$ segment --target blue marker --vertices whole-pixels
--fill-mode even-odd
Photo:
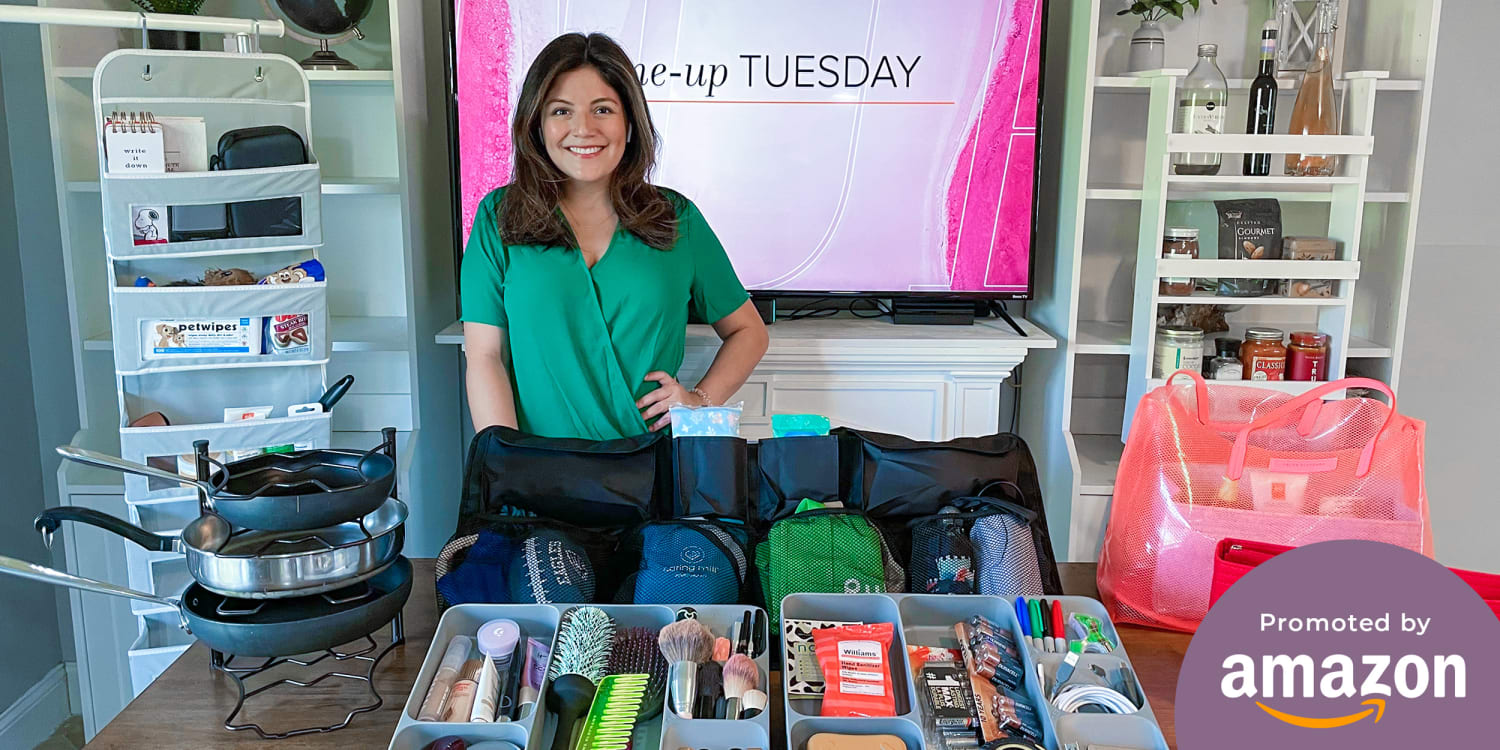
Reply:
[[[1015,601],[1015,612],[1017,620],[1020,624],[1022,633],[1026,638],[1030,639],[1028,607],[1024,598],[1018,596]]]

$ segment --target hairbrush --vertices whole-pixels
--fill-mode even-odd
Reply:
[[[696,678],[696,693],[694,697],[693,714],[695,718],[716,718],[715,703],[722,696],[723,680],[722,665],[716,661],[710,661],[698,666]]]
[[[639,719],[644,720],[654,717],[662,710],[665,698],[668,665],[657,644],[658,630],[646,627],[634,627],[617,630],[609,659],[607,673],[613,675],[641,674],[647,677],[644,687],[645,691],[639,709]]]
[[[751,658],[742,653],[733,654],[723,668],[724,692],[727,702],[725,718],[732,720],[739,719],[741,699],[746,691],[758,688],[759,668]]]
[[[626,750],[630,747],[650,678],[648,674],[615,674],[602,677],[588,713],[584,719],[576,750]]]
[[[684,619],[669,624],[660,631],[657,644],[669,665],[669,683],[671,695],[671,709],[681,718],[692,719],[691,702],[695,693],[696,666],[711,659],[714,636],[698,619]]]
[[[553,750],[569,750],[572,746],[573,731],[578,721],[590,708],[599,682],[605,675],[616,628],[614,620],[602,610],[595,607],[576,607],[565,612],[561,619],[548,670],[547,707],[559,717],[552,746]]]

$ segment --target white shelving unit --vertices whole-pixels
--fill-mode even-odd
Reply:
[[[459,427],[457,352],[433,343],[433,335],[456,314],[442,88],[427,84],[442,67],[440,22],[416,4],[376,3],[361,27],[366,39],[337,47],[340,54],[360,66],[358,71],[309,71],[314,151],[320,161],[324,244],[318,254],[328,273],[329,343],[328,381],[355,374],[356,386],[332,412],[333,446],[364,449],[378,443],[382,426],[398,427],[399,492],[413,508],[405,536],[408,555],[433,557],[453,528],[463,456]],[[114,394],[113,342],[107,293],[114,280],[106,273],[91,90],[96,63],[109,51],[140,46],[140,31],[43,25],[43,56],[65,274],[81,428],[73,444],[119,455],[119,410]],[[74,592],[71,597],[87,736],[91,737],[189,645],[180,632],[132,610],[127,601]],[[197,513],[192,500],[126,508],[121,475],[64,462],[58,473],[62,501],[125,516],[156,532],[172,532]],[[165,559],[131,567],[117,537],[64,524],[65,565],[71,571],[125,585],[135,581],[175,596],[183,586]],[[268,13],[258,0],[229,0],[212,8],[215,15],[263,19]],[[265,38],[261,50],[301,59],[316,49],[289,39]],[[40,0],[49,6],[135,10],[127,0]],[[220,37],[204,35],[203,48],[219,49]],[[233,265],[230,259],[204,258],[204,266]]]
[[[1398,385],[1441,0],[1349,0],[1338,30],[1343,47],[1342,78],[1335,83],[1343,123],[1340,137],[1171,134],[1174,93],[1194,61],[1198,42],[1220,43],[1219,65],[1231,78],[1228,123],[1237,130],[1246,119],[1246,97],[1258,54],[1258,32],[1268,5],[1254,0],[1224,0],[1167,26],[1167,69],[1124,74],[1129,38],[1139,19],[1116,16],[1117,4],[1103,0],[1071,0],[1050,5],[1048,48],[1068,50],[1066,60],[1048,60],[1046,118],[1056,124],[1044,147],[1044,159],[1063,165],[1038,195],[1056,203],[1056,223],[1039,225],[1037,297],[1027,316],[1060,339],[1059,348],[1027,359],[1021,396],[1021,432],[1034,449],[1062,559],[1094,561],[1103,535],[1126,430],[1140,396],[1162,383],[1149,370],[1159,306],[1184,302],[1229,305],[1230,332],[1208,335],[1207,350],[1216,336],[1242,337],[1247,324],[1326,332],[1332,336],[1332,377],[1362,374]],[[1331,236],[1341,241],[1340,260],[1328,262],[1218,260],[1215,200],[1265,197],[1281,201],[1285,235]],[[1160,296],[1157,281],[1164,276],[1336,279],[1338,296],[1330,298]],[[1343,153],[1336,177],[1242,177],[1239,154],[1246,152]],[[1160,261],[1161,230],[1167,226],[1199,226],[1202,261]],[[1170,154],[1177,151],[1226,153],[1220,175],[1183,176],[1170,173]],[[1285,133],[1300,78],[1293,73],[1279,79],[1278,133]],[[1257,385],[1290,394],[1306,391],[1312,384],[1283,382]]]

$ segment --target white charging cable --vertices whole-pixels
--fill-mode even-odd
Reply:
[[[1138,711],[1138,707],[1122,694],[1110,688],[1101,685],[1082,684],[1065,687],[1053,701],[1054,708],[1067,713],[1076,713],[1085,705],[1098,705],[1115,714],[1130,714]]]

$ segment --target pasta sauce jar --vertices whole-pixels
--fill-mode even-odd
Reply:
[[[1255,381],[1284,381],[1287,358],[1287,350],[1282,342],[1284,334],[1280,329],[1261,327],[1251,327],[1246,330],[1245,340],[1241,348],[1240,356],[1243,366],[1243,379]]]
[[[1287,350],[1287,379],[1294,381],[1326,381],[1328,376],[1329,341],[1330,337],[1326,334],[1314,332],[1292,332],[1290,336],[1290,344]]]

